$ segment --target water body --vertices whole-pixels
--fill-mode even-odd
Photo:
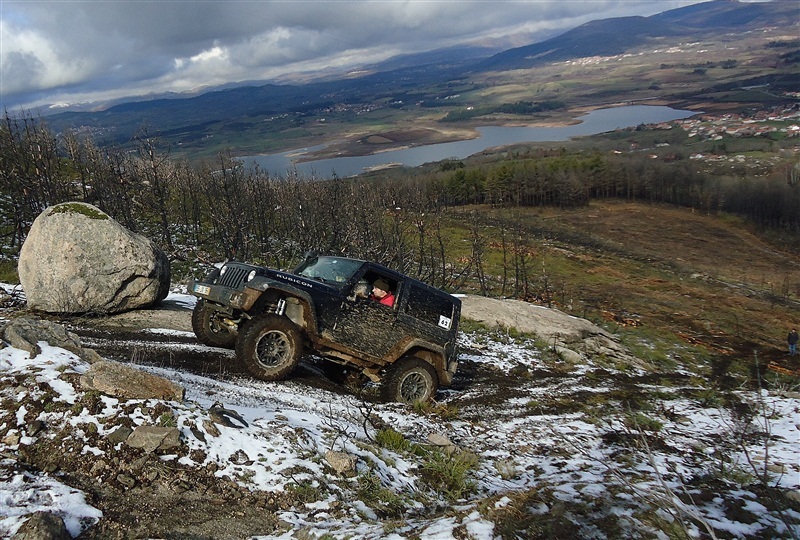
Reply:
[[[480,135],[477,139],[428,145],[383,152],[367,156],[332,158],[300,163],[294,162],[298,155],[324,148],[324,145],[293,150],[283,153],[239,158],[246,164],[258,164],[262,171],[279,176],[296,169],[303,176],[331,177],[334,173],[340,177],[354,176],[363,172],[367,168],[396,163],[411,167],[446,159],[462,159],[492,147],[528,142],[563,141],[576,136],[592,135],[643,124],[657,123],[686,118],[698,113],[693,111],[679,110],[664,106],[636,105],[596,110],[579,118],[580,123],[561,127],[507,127],[493,126],[477,128]]]

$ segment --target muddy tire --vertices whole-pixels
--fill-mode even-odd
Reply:
[[[261,380],[272,381],[285,379],[292,371],[299,361],[302,347],[300,333],[298,329],[292,322],[285,318],[274,314],[264,314],[248,322],[241,331],[236,343],[236,355],[239,361],[251,375]]]
[[[416,357],[407,357],[399,360],[389,368],[381,387],[381,395],[385,401],[413,403],[419,401],[426,402],[431,400],[435,395],[438,388],[438,377],[432,365]]]
[[[234,348],[237,336],[237,332],[223,325],[217,317],[217,311],[209,304],[202,300],[198,300],[192,314],[192,327],[195,334],[199,341],[204,344],[215,347]]]

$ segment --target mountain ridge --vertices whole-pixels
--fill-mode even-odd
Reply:
[[[695,38],[730,29],[742,33],[766,26],[796,25],[800,7],[789,0],[755,4],[724,0],[715,0],[644,17],[635,16],[594,20],[542,42],[511,49],[489,56],[487,50],[480,47],[453,48],[396,57],[383,62],[364,66],[363,72],[335,79],[296,84],[269,83],[245,85],[212,90],[189,97],[174,95],[127,101],[100,111],[84,112],[76,111],[60,112],[46,117],[50,126],[57,131],[85,129],[105,138],[104,144],[128,144],[144,124],[152,132],[175,137],[172,142],[207,140],[225,129],[227,140],[237,141],[236,129],[253,129],[256,117],[262,119],[257,128],[263,136],[274,137],[289,128],[307,129],[306,117],[316,116],[316,121],[328,121],[329,112],[341,105],[354,111],[359,104],[401,108],[457,107],[471,105],[452,98],[466,91],[494,84],[486,78],[497,72],[528,69],[571,59],[622,54],[657,39],[662,47],[666,38]],[[264,129],[264,121],[291,114],[291,121]],[[248,149],[251,153],[265,149]]]
[[[714,0],[667,11],[649,17],[635,16],[594,20],[542,42],[510,49],[497,54],[479,63],[477,67],[481,71],[523,69],[550,62],[566,60],[577,57],[621,55],[634,47],[645,45],[648,39],[663,37],[679,37],[696,35],[708,30],[735,29],[756,25],[780,22],[782,18],[790,18],[792,9],[795,13],[800,11],[796,4],[780,0],[762,3],[744,3],[737,0]]]

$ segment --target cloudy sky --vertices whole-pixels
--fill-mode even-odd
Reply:
[[[699,0],[385,0],[379,1],[311,0],[0,0],[0,109],[29,109],[56,103],[91,102],[157,92],[185,92],[237,81],[273,80],[294,73],[348,68],[385,59],[392,56],[463,44],[489,44],[506,48],[537,42],[594,19],[631,15],[648,15],[694,3]]]

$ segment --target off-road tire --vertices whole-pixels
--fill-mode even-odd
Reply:
[[[192,327],[195,334],[199,341],[206,345],[232,349],[234,347],[238,333],[220,324],[216,319],[215,315],[216,311],[213,306],[202,300],[198,300],[192,312]]]
[[[250,374],[259,379],[267,381],[273,381],[285,379],[293,370],[299,361],[302,350],[302,345],[300,332],[296,326],[286,318],[273,314],[262,314],[244,325],[236,342],[236,354],[237,358]]]
[[[431,364],[417,357],[405,357],[400,359],[389,368],[381,386],[381,393],[383,400],[391,402],[402,402],[411,403],[419,401],[426,402],[431,400],[435,395],[438,388],[438,377],[434,368]]]

